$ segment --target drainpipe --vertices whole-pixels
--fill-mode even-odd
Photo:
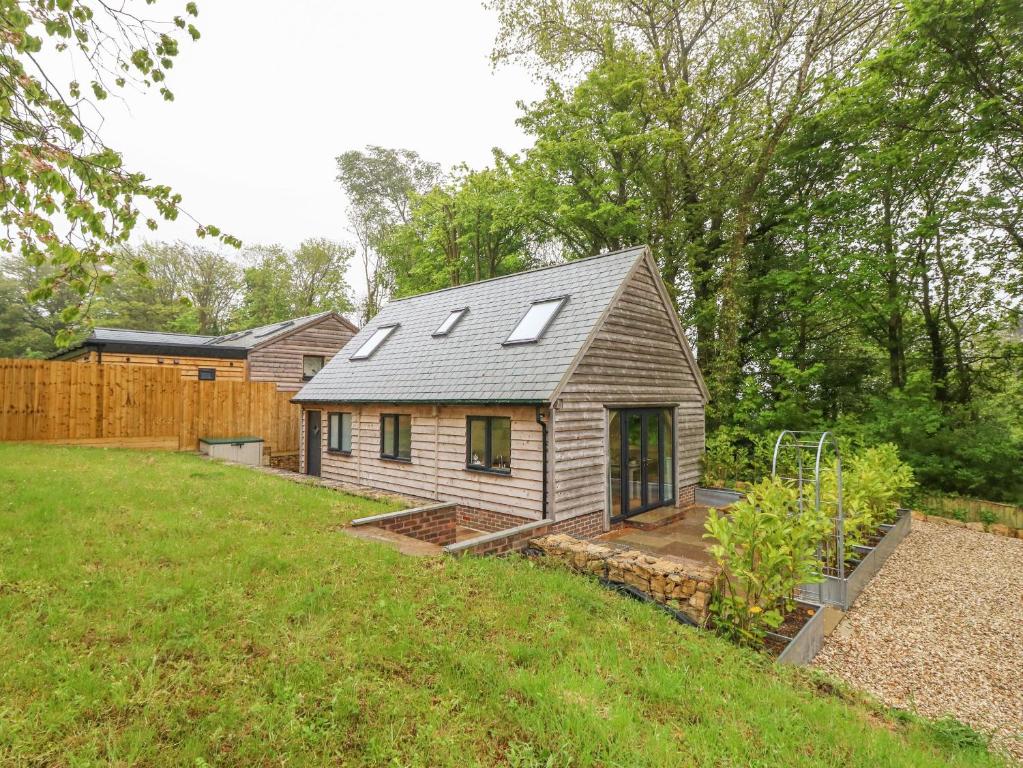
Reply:
[[[543,415],[542,406],[536,406],[536,422],[541,426],[542,432],[542,514],[541,519],[547,519],[548,515],[548,424]]]

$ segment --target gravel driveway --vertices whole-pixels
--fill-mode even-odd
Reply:
[[[887,704],[916,710],[923,715],[935,718],[950,714],[982,731],[993,732],[995,745],[1023,762],[1023,541],[955,527],[913,520],[912,531],[885,564],[826,643],[813,664],[858,688],[867,690]]]

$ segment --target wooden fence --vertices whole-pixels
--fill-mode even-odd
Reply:
[[[930,514],[936,514],[944,516],[951,516],[958,513],[967,521],[972,522],[982,521],[984,512],[994,516],[998,521],[1015,528],[1023,528],[1023,508],[1010,504],[949,495],[935,494],[928,494],[920,497],[916,506]]]
[[[278,391],[274,383],[242,381],[186,381],[176,368],[168,368],[51,361],[0,359],[0,441],[20,441],[155,448],[174,450],[196,450],[199,437],[259,436],[265,440],[264,448],[275,454],[298,451],[300,408],[288,401],[295,393]]]

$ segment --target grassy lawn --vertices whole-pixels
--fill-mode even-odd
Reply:
[[[955,746],[955,739],[914,720],[903,722],[848,698],[821,693],[806,673],[774,666],[756,655],[670,621],[660,612],[612,594],[583,578],[514,559],[412,559],[337,532],[346,519],[397,508],[183,455],[0,445],[0,764],[288,765],[733,766],[981,766],[1001,764],[981,749]]]

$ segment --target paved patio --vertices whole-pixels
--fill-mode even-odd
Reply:
[[[602,535],[599,540],[638,550],[662,557],[682,558],[708,564],[714,562],[706,550],[707,542],[703,539],[704,525],[709,509],[703,505],[686,509],[684,518],[652,530],[642,530],[638,528],[626,526],[619,530]]]

